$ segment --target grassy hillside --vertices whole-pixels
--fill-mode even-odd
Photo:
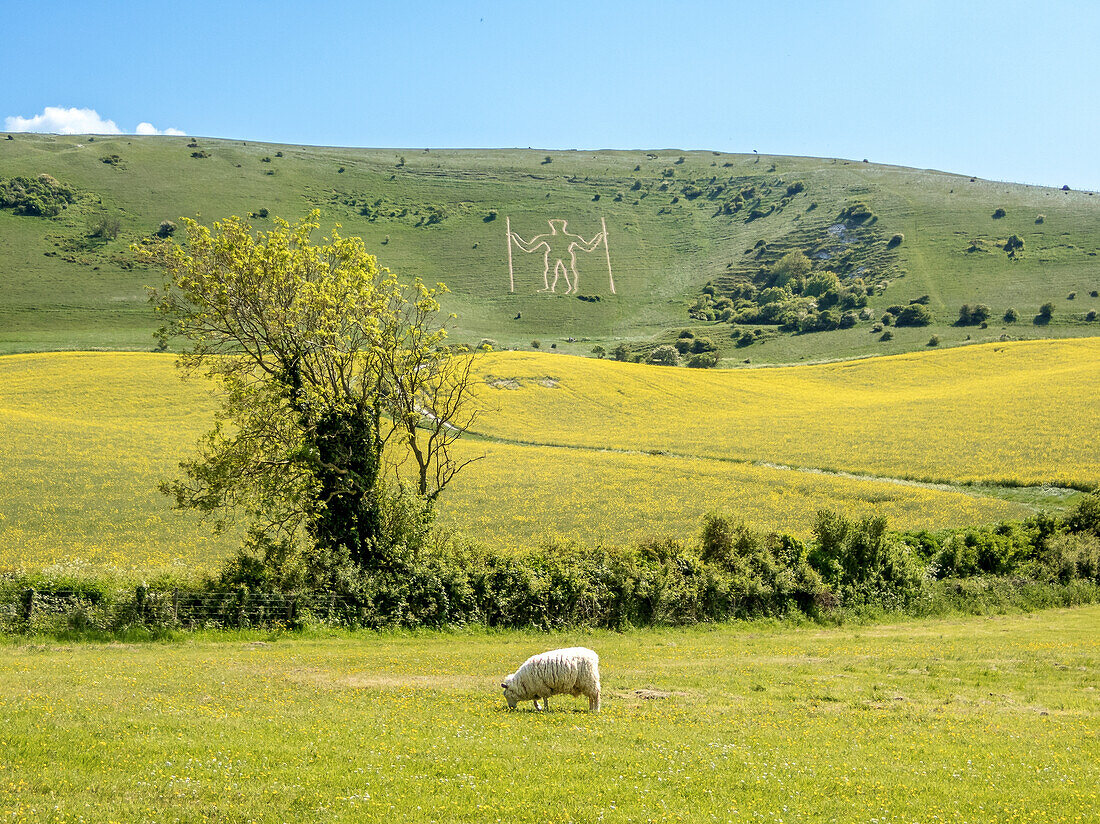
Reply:
[[[480,822],[753,820],[795,822],[1077,822],[1095,820],[1100,764],[1095,756],[1100,707],[1095,692],[1100,607],[1031,614],[818,629],[750,623],[638,632],[372,634],[330,638],[258,636],[168,644],[0,645],[0,700],[7,748],[0,777],[0,807],[11,821],[79,821]],[[582,699],[555,697],[552,712],[506,711],[499,680],[537,650],[578,644],[594,647],[601,656],[602,712],[589,714]]]
[[[841,364],[746,370],[722,374],[527,353],[492,353],[476,360],[484,413],[475,435],[461,442],[464,455],[484,457],[462,473],[440,503],[444,523],[494,547],[530,546],[549,539],[620,544],[655,537],[693,538],[708,511],[730,512],[762,530],[778,529],[807,537],[816,510],[831,507],[852,517],[885,514],[896,528],[945,528],[1027,516],[1036,500],[1058,502],[1043,492],[956,486],[939,488],[778,468],[767,463],[873,472],[888,476],[932,474],[952,482],[990,478],[1019,483],[1068,478],[1096,484],[1096,403],[1100,342],[1092,339],[979,347]],[[215,405],[201,381],[181,382],[170,355],[143,353],[47,353],[0,357],[0,548],[0,569],[66,567],[135,576],[214,569],[234,548],[231,536],[216,538],[193,516],[170,512],[156,488],[210,425]]]
[[[325,225],[342,224],[345,233],[362,235],[384,264],[406,276],[447,283],[459,341],[496,340],[498,347],[532,348],[532,341],[578,355],[625,341],[637,354],[669,341],[684,327],[711,338],[724,364],[788,362],[923,349],[934,333],[945,347],[962,341],[1097,334],[1100,324],[1084,320],[1100,303],[1089,294],[1100,287],[1100,199],[1090,194],[988,182],[947,174],[851,161],[674,151],[545,152],[529,150],[373,150],[287,146],[176,137],[79,137],[18,134],[0,141],[0,183],[47,174],[73,191],[72,202],[53,218],[16,213],[20,208],[0,208],[0,352],[80,348],[149,349],[154,325],[142,288],[161,276],[133,266],[127,244],[153,234],[162,221],[197,215],[204,223],[231,214],[252,215],[255,227],[267,228],[274,214],[292,218],[319,207]],[[776,334],[774,326],[691,319],[688,314],[709,283],[718,301],[734,284],[764,277],[784,253],[795,250],[810,254],[815,269],[837,269],[844,284],[859,279],[870,292],[867,307],[876,319],[889,307],[925,296],[937,319],[931,327],[893,329],[893,340],[882,341],[867,318],[851,328],[807,334]],[[608,243],[589,252],[577,251],[577,293],[542,293],[544,258],[511,245],[511,277],[506,225],[527,241],[550,232],[550,219],[569,221],[566,230],[590,241],[607,226]],[[992,312],[987,328],[953,326],[961,303],[986,303]],[[1055,304],[1050,323],[1033,324],[1041,303]],[[1025,242],[1013,258],[1001,248],[1012,234]],[[759,329],[750,346],[737,347],[733,336]],[[840,215],[857,203],[869,212],[846,222]],[[1000,320],[1007,308],[1016,308],[1020,320],[1009,325]]]

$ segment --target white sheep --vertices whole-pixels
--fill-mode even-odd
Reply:
[[[542,710],[549,711],[548,699],[551,695],[564,694],[589,697],[589,711],[598,712],[600,708],[600,680],[598,655],[592,650],[580,646],[550,651],[532,656],[514,673],[507,676],[501,686],[510,709],[515,709],[519,701],[533,700],[537,712],[540,708],[538,699],[542,699]]]

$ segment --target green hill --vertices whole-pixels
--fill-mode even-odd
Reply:
[[[1100,198],[1087,193],[991,182],[955,175],[852,161],[677,151],[375,150],[289,146],[183,137],[83,137],[16,134],[0,140],[0,353],[75,348],[150,349],[155,325],[143,289],[161,276],[135,266],[127,246],[184,215],[209,222],[230,214],[252,215],[255,228],[267,228],[275,214],[291,219],[319,207],[324,225],[362,236],[383,264],[402,274],[449,285],[448,309],[459,314],[454,336],[472,344],[489,337],[498,347],[549,348],[580,354],[625,343],[635,355],[673,341],[684,328],[711,340],[724,364],[787,362],[922,349],[934,334],[943,346],[972,341],[1098,334],[1100,280]],[[935,319],[929,326],[875,329],[883,313],[921,298]],[[531,248],[537,235],[551,235],[550,282],[559,256],[565,262],[554,293],[543,292],[545,255],[507,242],[507,226]],[[963,303],[988,306],[987,328],[955,325]],[[794,250],[806,254],[811,269],[786,282],[783,258]],[[568,243],[594,240],[606,225],[607,243],[575,249],[575,284]],[[827,331],[795,332],[799,312],[802,326],[845,326]],[[767,305],[785,281],[781,312]],[[1042,303],[1054,304],[1049,321],[1037,317]],[[1019,317],[1013,324],[1001,320],[1010,307]]]

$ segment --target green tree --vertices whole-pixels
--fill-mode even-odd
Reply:
[[[450,448],[473,421],[467,404],[471,359],[448,349],[437,297],[446,287],[427,288],[420,280],[405,285],[367,253],[361,240],[338,235],[313,244],[319,213],[315,211],[294,226],[276,218],[271,232],[256,232],[235,216],[208,229],[186,218],[187,246],[168,241],[138,250],[147,262],[162,265],[168,273],[164,288],[152,291],[151,300],[167,322],[160,337],[181,336],[187,341],[180,365],[206,374],[220,386],[223,404],[215,428],[201,439],[198,456],[182,464],[183,477],[163,485],[178,506],[217,515],[223,525],[230,510],[243,511],[248,521],[251,547],[282,564],[320,558],[344,559],[367,571],[386,566],[393,536],[386,533],[387,479],[391,490],[403,490],[408,481],[426,516],[442,490],[469,461],[456,458]]]

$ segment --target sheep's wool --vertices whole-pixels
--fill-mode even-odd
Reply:
[[[533,700],[536,710],[540,710],[539,699],[543,700],[541,709],[549,711],[548,698],[552,695],[564,694],[589,697],[589,711],[598,712],[600,708],[599,656],[592,650],[581,647],[573,647],[545,652],[531,657],[514,673],[506,677],[502,685],[509,708],[514,709],[520,701]]]

